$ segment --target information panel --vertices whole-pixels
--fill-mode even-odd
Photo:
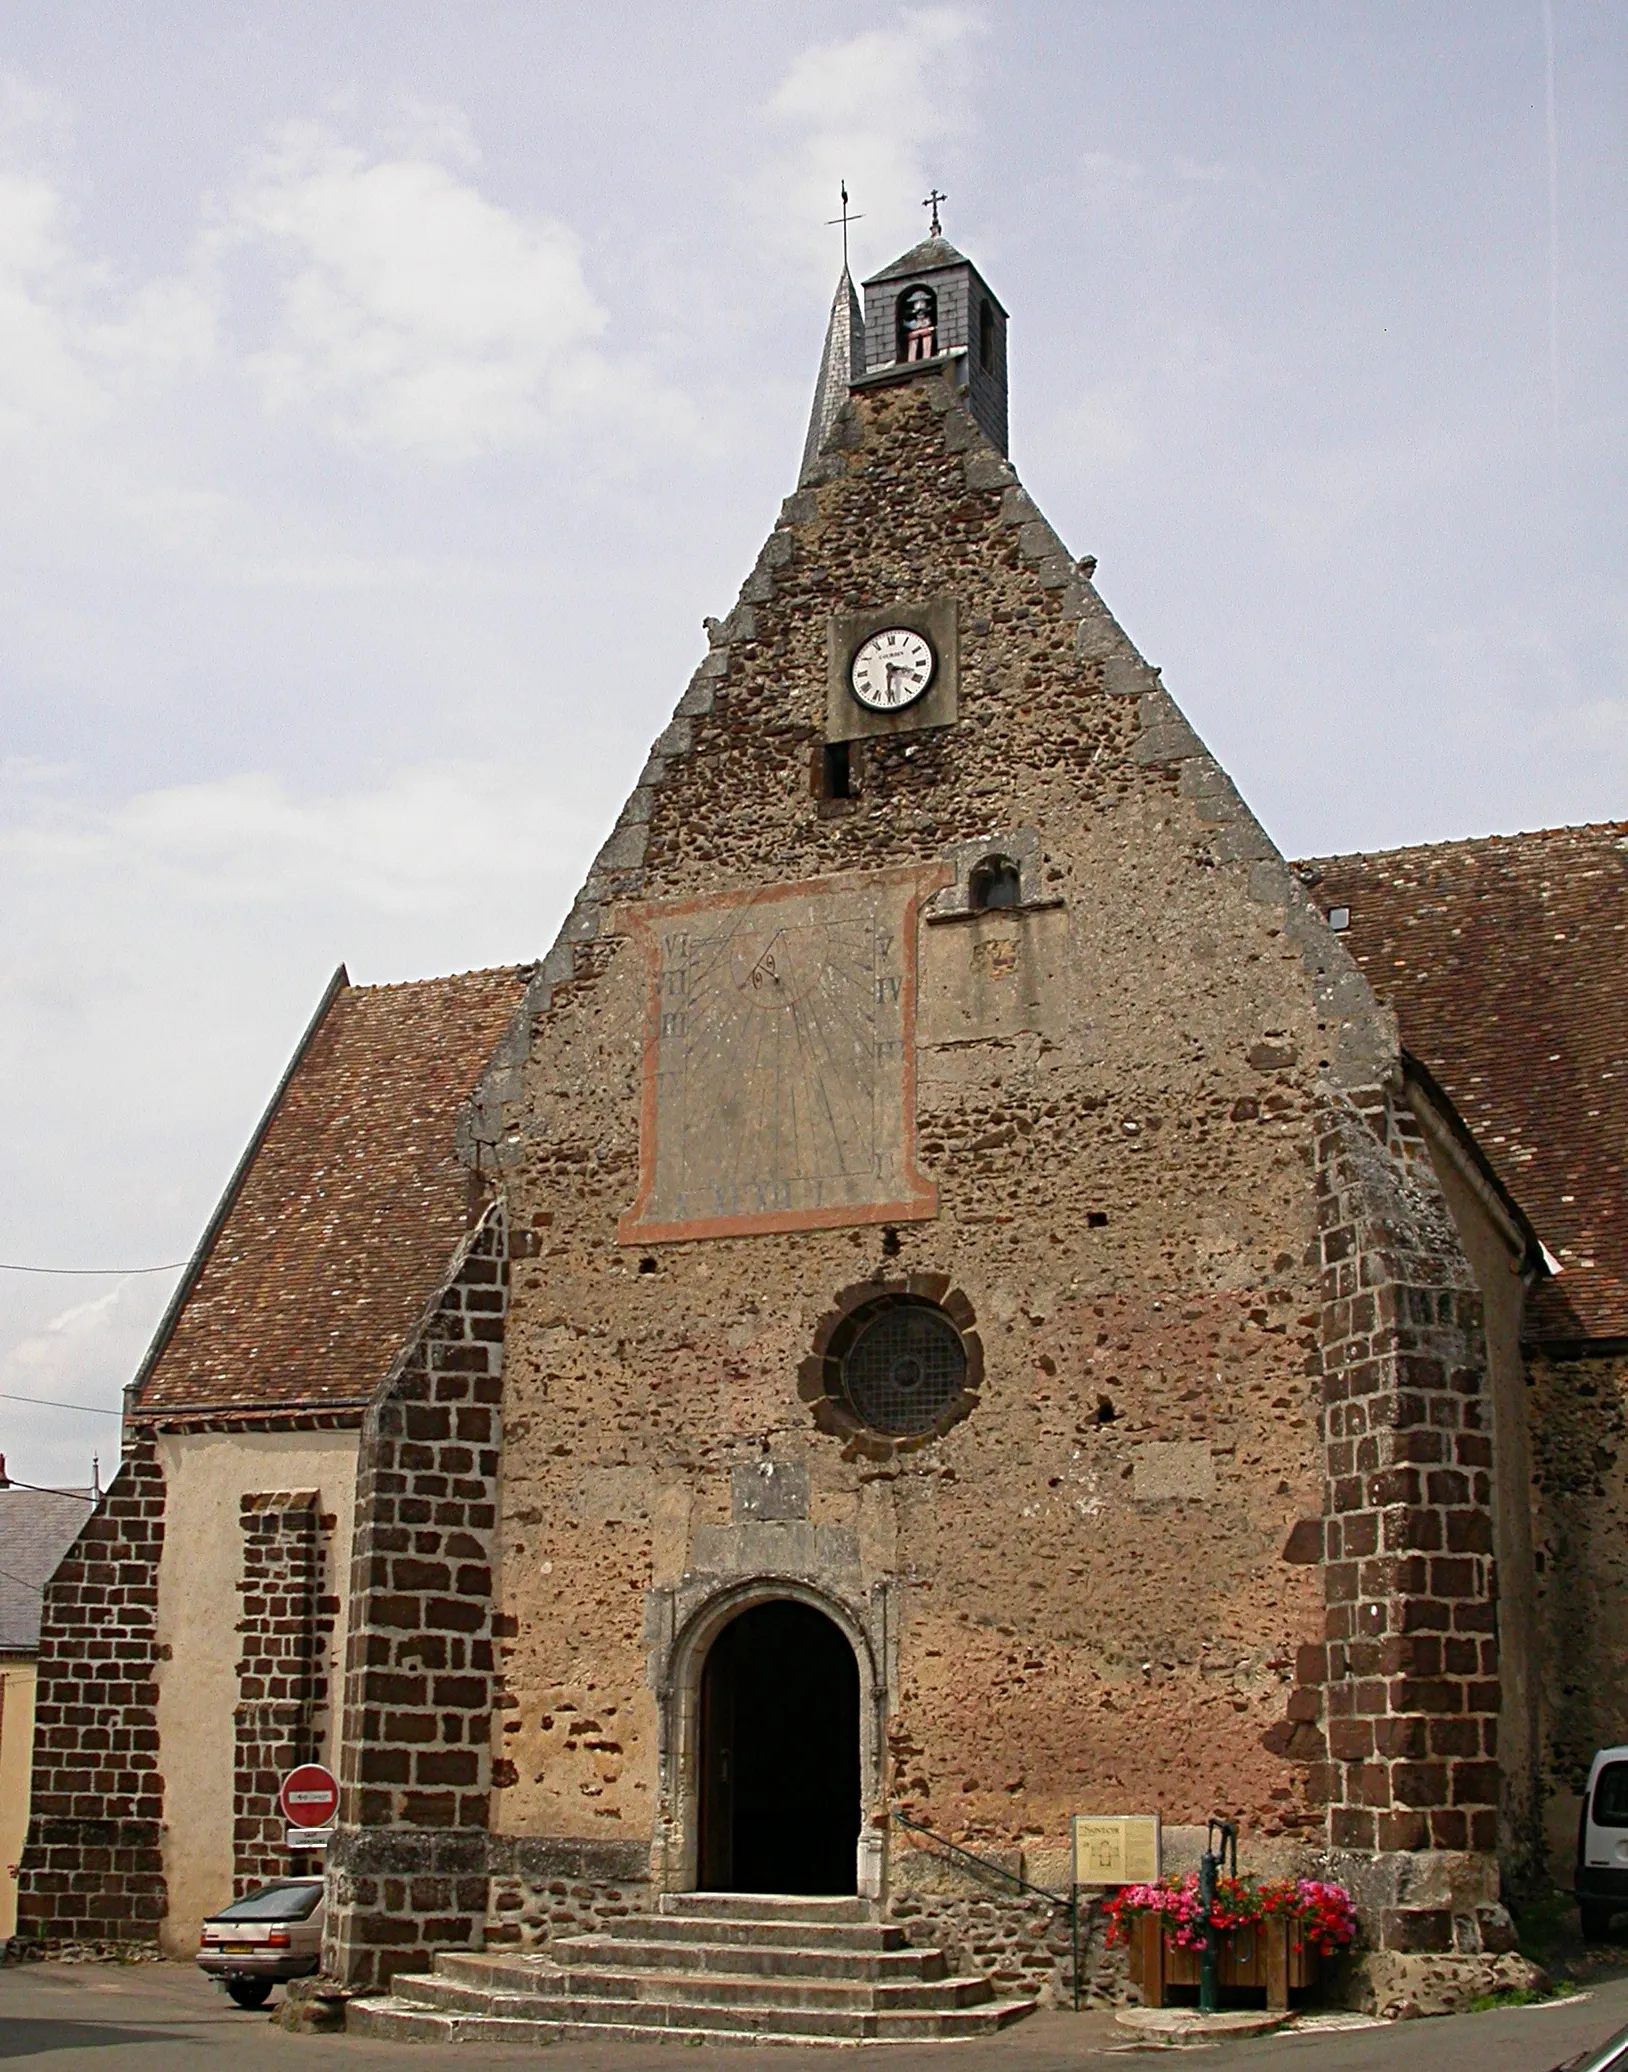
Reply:
[[[1160,1816],[1156,1815],[1076,1816],[1072,1820],[1073,1878],[1074,1884],[1113,1886],[1156,1881],[1162,1873]]]

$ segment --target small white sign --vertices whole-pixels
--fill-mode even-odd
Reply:
[[[291,1826],[285,1830],[285,1847],[292,1851],[324,1851],[335,1832],[332,1826],[317,1829]]]

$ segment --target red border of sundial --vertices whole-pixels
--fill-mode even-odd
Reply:
[[[627,1246],[933,1219],[938,1208],[936,1183],[921,1174],[916,1163],[916,944],[921,900],[954,881],[948,866],[924,865],[842,874],[729,893],[631,903],[615,908],[610,918],[611,933],[635,936],[642,945],[648,980],[643,1046],[639,1184],[635,1203],[618,1221],[618,1242]],[[655,1185],[660,1017],[660,947],[656,925],[702,913],[717,913],[794,898],[811,899],[873,887],[902,885],[914,888],[901,917],[905,945],[900,999],[902,1136],[901,1167],[910,1194],[891,1202],[657,1223],[642,1222]]]

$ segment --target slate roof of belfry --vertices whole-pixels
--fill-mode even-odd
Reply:
[[[1526,1333],[1539,1341],[1628,1336],[1628,1223],[1623,1200],[1628,1152],[1628,820],[1315,860],[1298,866],[1321,909],[1349,906],[1347,944],[1375,988],[1398,1014],[1404,1044],[1439,1081],[1563,1271],[1533,1291]]]
[[[455,1154],[455,1122],[523,994],[530,971],[511,967],[394,986],[340,988],[300,1057],[169,1338],[139,1392],[142,1411],[186,1413],[215,1408],[331,1407],[363,1401],[382,1380],[438,1285],[471,1218],[471,1176]]]

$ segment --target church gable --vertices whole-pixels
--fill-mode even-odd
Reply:
[[[554,1836],[583,1851],[648,1836],[652,1878],[673,1888],[709,1875],[699,1683],[724,1608],[779,1588],[850,1630],[891,1728],[861,1741],[860,1796],[873,1825],[894,1805],[943,1833],[1064,1843],[1072,1810],[1159,1807],[1176,1827],[1230,1808],[1264,1847],[1487,1848],[1495,1816],[1470,1770],[1392,1821],[1392,1766],[1427,1728],[1330,1739],[1360,1685],[1417,1657],[1403,1600],[1429,1578],[1358,1554],[1405,1500],[1421,1535],[1451,1529],[1426,1501],[1422,1467],[1364,1497],[1347,1541],[1320,1522],[1353,1472],[1414,1457],[1348,1396],[1397,1388],[1398,1318],[1453,1291],[1427,1363],[1453,1416],[1474,1371],[1475,1295],[1402,1095],[1394,1022],[1058,538],[939,365],[856,380],[651,758],[528,1002],[529,1035],[505,1050],[469,1112],[469,1139],[536,1253],[517,1256],[508,1328],[502,1568],[508,1707],[492,1817],[507,1836]],[[1376,1314],[1354,1300],[1359,1272],[1395,1282]],[[1453,1585],[1479,1606],[1491,1571],[1478,1553]],[[1388,1250],[1375,1232],[1394,1224],[1422,1236]],[[759,1509],[760,1469],[790,1508]],[[1467,1407],[1465,1461],[1486,1444]]]
[[[1189,1864],[1212,1815],[1238,1820],[1256,1869],[1344,1868],[1385,1951],[1448,1947],[1495,1897],[1499,1802],[1493,1426],[1480,1298],[1408,1098],[1394,1019],[1122,630],[1004,458],[1005,311],[935,232],[867,285],[866,336],[843,278],[801,477],[539,968],[491,977],[456,1044],[419,1016],[395,1107],[343,1071],[345,1024],[289,1087],[328,1092],[319,1129],[281,1101],[154,1378],[208,1407],[212,1269],[243,1328],[277,1325],[232,1248],[274,1259],[271,1210],[298,1194],[301,1261],[377,1215],[328,1331],[334,1372],[376,1374],[357,1470],[329,1971],[373,1986],[457,1940],[532,1946],[694,1890],[837,1895],[877,1917],[959,1919],[939,1844],[970,1845],[1043,1888],[1068,1885],[1073,1815],[1159,1814],[1174,1868]],[[965,1958],[1070,1988],[1048,1923],[1017,1900]],[[422,1258],[390,1220],[417,1207],[413,1232],[467,1234]],[[378,1157],[349,1145],[353,1096]],[[349,1327],[380,1359],[332,1355]]]

